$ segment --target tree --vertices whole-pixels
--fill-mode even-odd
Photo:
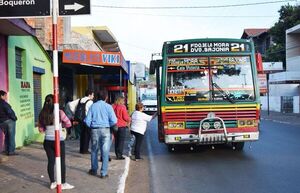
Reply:
[[[300,6],[292,6],[288,4],[289,5],[282,6],[280,10],[278,11],[280,15],[279,19],[270,30],[270,34],[273,39],[273,44],[267,51],[265,60],[268,61],[282,61],[283,63],[284,69],[286,69],[286,30],[298,24],[300,24]]]

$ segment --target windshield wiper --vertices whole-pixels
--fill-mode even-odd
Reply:
[[[216,89],[217,87],[217,90],[221,93],[223,98],[226,99],[232,103],[235,103],[235,100],[230,97],[230,95],[223,90],[221,88],[217,83],[213,82],[212,84]]]

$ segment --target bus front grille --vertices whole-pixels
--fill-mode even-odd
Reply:
[[[188,129],[199,128],[200,121],[207,117],[208,112],[214,112],[216,117],[223,119],[227,127],[237,127],[237,120],[248,119],[258,119],[257,109],[259,109],[255,103],[250,105],[235,105],[225,106],[225,105],[205,107],[206,106],[200,106],[196,107],[192,106],[186,107],[188,106],[178,107],[163,107],[162,115],[163,122],[180,121],[185,122],[185,128]]]

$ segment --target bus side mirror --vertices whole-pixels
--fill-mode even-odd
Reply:
[[[160,67],[162,64],[162,60],[152,60],[150,61],[150,65],[149,74],[153,75],[151,74],[155,74],[156,69]]]
[[[255,55],[256,61],[257,72],[259,73],[263,73],[263,66],[262,57],[260,53],[256,53]]]
[[[150,63],[149,75],[150,74],[152,75],[155,74],[157,64],[156,60],[151,60]]]

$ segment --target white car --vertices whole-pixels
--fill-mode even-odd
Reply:
[[[146,100],[148,99],[140,101],[143,103],[144,107],[144,112],[147,113],[151,114],[157,112],[157,100]]]

